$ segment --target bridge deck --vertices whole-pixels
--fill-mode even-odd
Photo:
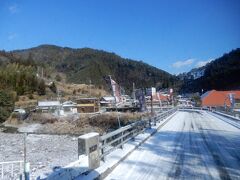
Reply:
[[[112,171],[106,179],[110,180],[135,179],[172,179],[240,179],[240,130],[238,125],[238,127],[228,123],[226,119],[220,119],[205,112],[178,112],[162,129],[136,150],[126,159]]]

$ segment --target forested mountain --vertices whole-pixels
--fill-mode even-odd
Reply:
[[[181,92],[201,92],[202,88],[205,91],[213,89],[220,90],[225,90],[240,89],[240,50],[239,48],[234,50],[229,53],[225,54],[221,57],[207,64],[204,68],[204,72],[203,76],[194,80],[195,79],[189,79],[185,78],[182,85]]]
[[[105,77],[109,75],[130,93],[132,89],[132,83],[134,82],[137,88],[144,88],[152,86],[159,88],[166,88],[171,87],[175,88],[175,92],[179,91],[183,93],[201,92],[202,88],[205,91],[213,89],[220,90],[240,89],[240,49],[236,49],[209,63],[204,67],[184,73],[177,77],[143,62],[123,58],[115,54],[104,51],[87,48],[77,49],[66,48],[50,45],[42,45],[34,48],[22,50],[18,50],[10,52],[0,51],[0,122],[5,120],[13,110],[14,104],[19,95],[28,95],[30,99],[32,94],[45,95],[45,86],[56,93],[56,88],[54,83],[53,87],[45,84],[44,80],[60,80],[63,75],[68,83],[82,83],[89,84],[89,80],[95,85],[108,90],[110,86],[106,84]],[[45,76],[40,77],[40,73]],[[44,71],[39,71],[40,68]]]
[[[156,86],[160,88],[174,87],[177,83],[177,78],[171,74],[142,62],[123,58],[115,54],[104,51],[87,48],[77,49],[66,48],[50,45],[42,45],[35,48],[28,49],[15,51],[11,52],[15,57],[26,60],[30,58],[35,62],[40,63],[45,67],[52,67],[58,72],[66,74],[67,82],[78,83],[84,83],[88,84],[90,80],[94,84],[100,86],[106,86],[104,78],[108,75],[112,75],[112,78],[115,79],[122,86],[127,90],[130,90],[132,87],[132,83],[135,82],[137,88],[144,87]]]
[[[9,78],[14,82],[11,86],[15,86],[15,90],[20,94],[24,94],[26,92],[37,91],[40,82],[36,82],[36,73],[38,67],[43,67],[45,76],[54,79],[57,73],[65,74],[67,82],[72,83],[82,83],[89,84],[90,79],[94,85],[108,89],[108,87],[104,78],[108,75],[112,75],[112,78],[116,80],[120,85],[130,92],[132,88],[132,83],[134,82],[137,88],[141,88],[153,86],[160,88],[174,87],[177,91],[180,86],[180,91],[184,93],[189,92],[201,92],[202,88],[205,91],[213,89],[221,90],[236,89],[240,89],[240,49],[236,49],[209,63],[205,66],[188,73],[182,74],[178,77],[172,75],[164,71],[149,65],[141,61],[136,61],[123,58],[115,54],[104,51],[87,48],[75,49],[50,45],[42,45],[34,48],[9,52],[2,51],[0,54],[1,82],[2,87],[5,84],[10,82]],[[24,73],[17,78],[33,77],[25,81],[17,79],[13,80],[11,78],[16,76],[16,71],[18,74]],[[19,83],[24,83],[24,88],[19,88]],[[11,76],[5,74],[10,72],[12,72]]]

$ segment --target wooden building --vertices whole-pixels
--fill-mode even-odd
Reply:
[[[76,100],[77,106],[77,112],[80,113],[91,113],[98,112],[99,110],[99,99],[97,98],[81,98]]]

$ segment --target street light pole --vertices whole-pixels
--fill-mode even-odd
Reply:
[[[27,163],[26,152],[26,145],[27,133],[24,133],[24,178],[25,180],[29,180],[30,179],[29,175],[30,167],[29,163]]]
[[[89,80],[90,86],[90,98],[91,96],[91,79]]]

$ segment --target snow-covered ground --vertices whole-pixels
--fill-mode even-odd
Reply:
[[[178,112],[175,116],[152,137],[136,150],[114,169],[110,175],[106,178],[107,180],[138,179],[148,179],[146,180],[157,179],[240,179],[240,129],[236,126],[234,126],[223,120],[206,112]]]
[[[26,145],[27,155],[27,161],[30,162],[31,174],[32,179],[37,179],[35,178],[46,173],[52,173],[53,167],[62,167],[68,165],[69,163],[78,159],[77,148],[77,139],[78,138],[64,135],[39,135],[29,134],[26,141],[27,147]],[[23,160],[23,147],[24,135],[20,134],[0,133],[0,162],[5,161],[16,161]]]

